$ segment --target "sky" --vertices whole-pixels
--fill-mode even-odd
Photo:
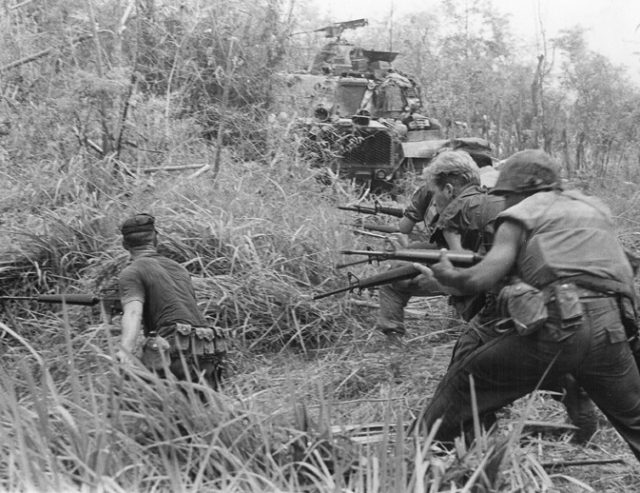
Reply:
[[[514,35],[536,47],[541,48],[541,32],[540,25],[544,26],[546,39],[553,37],[562,29],[572,27],[579,24],[587,30],[586,37],[590,48],[607,56],[613,63],[627,65],[629,75],[640,83],[640,0],[491,0],[497,11],[508,14]],[[355,19],[365,17],[371,20],[388,18],[390,11],[394,11],[394,17],[417,11],[427,10],[429,6],[437,4],[439,0],[312,0],[320,5],[321,11],[336,21]],[[457,0],[462,4],[466,0]]]

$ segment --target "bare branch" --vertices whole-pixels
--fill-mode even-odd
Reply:
[[[8,7],[10,11],[11,10],[15,10],[27,5],[33,2],[35,0],[25,0],[22,2]]]
[[[57,48],[51,47],[34,54],[33,54],[0,67],[0,73],[7,71],[47,56],[53,52]],[[80,36],[72,41],[72,44],[75,44],[94,37],[92,36],[94,35],[89,34]]]

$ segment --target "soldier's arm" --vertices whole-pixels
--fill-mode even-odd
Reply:
[[[407,234],[411,233],[415,225],[419,222],[423,221],[432,199],[432,195],[429,191],[427,186],[423,185],[414,192],[409,205],[405,209],[404,216],[399,223],[398,228],[401,233]]]
[[[135,346],[136,341],[142,327],[142,320],[143,308],[145,297],[145,290],[141,277],[135,268],[127,267],[121,274],[119,280],[119,289],[123,313],[121,321],[122,330],[121,341],[121,346],[116,355],[119,360],[123,362],[131,362],[131,353]]]
[[[454,251],[462,251],[464,250],[461,243],[461,235],[455,231],[449,230],[444,230],[443,235],[446,242],[449,250]]]
[[[402,218],[401,218],[398,224],[398,230],[399,232],[404,234],[408,234],[412,232],[416,222],[409,218],[405,217],[404,217]]]
[[[136,340],[140,332],[142,323],[143,303],[137,300],[132,300],[123,305],[123,314],[121,322],[122,326],[121,347],[126,352],[131,353],[134,348]]]
[[[499,226],[493,247],[481,262],[474,266],[466,269],[454,268],[444,255],[439,263],[431,266],[434,276],[443,285],[452,287],[466,294],[475,294],[487,291],[505,277],[515,265],[520,246],[525,233],[520,224],[507,220]]]

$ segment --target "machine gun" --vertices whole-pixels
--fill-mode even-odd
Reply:
[[[376,215],[379,213],[382,214],[390,215],[395,217],[402,218],[404,214],[404,209],[400,208],[390,207],[381,206],[378,202],[374,202],[373,207],[367,206],[355,205],[351,206],[339,205],[337,208],[341,210],[351,211],[360,213]]]
[[[316,29],[312,32],[325,32],[325,38],[335,38],[339,39],[342,34],[345,30],[353,29],[364,26],[368,25],[368,20],[363,18],[349,21],[337,22],[321,28]]]
[[[89,294],[62,294],[57,294],[30,296],[0,296],[0,302],[17,300],[18,301],[33,301],[43,303],[47,303],[68,305],[91,306],[100,305],[101,315],[102,322],[111,323],[112,317],[123,310],[120,302],[120,298],[116,296],[106,296],[102,297]]]
[[[315,295],[314,300],[323,298],[344,292],[351,292],[357,289],[361,291],[367,289],[394,282],[414,278],[421,272],[412,265],[404,265],[367,278],[359,279],[351,273],[348,274],[349,282],[347,286],[331,291]],[[369,250],[344,250],[340,252],[349,255],[367,255],[368,259],[361,263],[384,260],[400,260],[430,265],[438,263],[442,255],[439,250],[417,249],[415,250],[377,251]],[[458,266],[470,266],[480,261],[482,256],[471,253],[448,252],[447,257],[452,264]]]

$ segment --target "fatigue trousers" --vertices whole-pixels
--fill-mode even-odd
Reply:
[[[379,287],[379,312],[377,322],[377,327],[382,330],[392,330],[400,334],[405,334],[404,321],[404,309],[412,297],[416,296],[423,297],[430,296],[445,295],[441,287],[437,282],[426,279],[424,276],[420,275],[415,278],[407,280],[399,281]]]
[[[538,333],[525,337],[513,332],[499,336],[481,345],[451,365],[417,424],[424,431],[428,431],[439,417],[443,419],[435,439],[449,441],[461,433],[471,431],[473,418],[469,376],[473,375],[478,409],[481,419],[533,391],[547,373],[541,387],[547,388],[564,374],[571,373],[628,444],[636,457],[640,460],[640,374],[629,345],[620,318],[616,299],[603,297],[582,302],[584,313],[582,324],[572,329],[562,329],[553,316]]]

